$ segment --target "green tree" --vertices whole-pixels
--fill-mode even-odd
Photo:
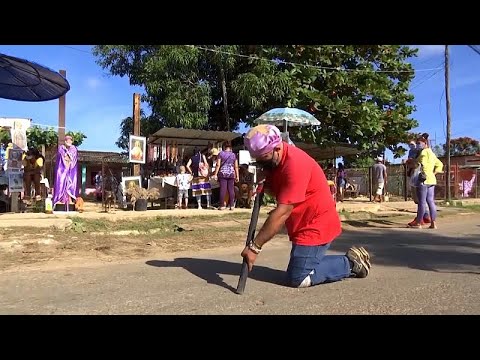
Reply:
[[[27,138],[27,144],[29,148],[31,147],[35,148],[40,149],[43,144],[47,148],[56,147],[58,142],[58,135],[57,131],[52,128],[44,129],[38,126],[33,126],[28,128],[26,132]],[[67,131],[66,135],[72,136],[73,140],[73,144],[77,147],[81,145],[86,137],[87,136],[80,132]],[[4,129],[0,129],[0,142],[4,144],[11,140],[10,131]]]
[[[164,119],[164,126],[218,130],[231,130],[237,128],[240,122],[253,118],[273,104],[281,105],[281,97],[284,93],[286,75],[275,71],[276,65],[268,61],[259,62],[247,57],[254,54],[255,46],[224,45],[220,46],[204,45],[199,47],[183,45],[99,45],[94,47],[93,52],[97,57],[98,64],[115,76],[128,76],[131,84],[144,86],[145,90],[142,100],[149,104],[154,118]],[[249,98],[249,92],[253,92],[260,98],[253,104],[244,100]],[[256,107],[258,101],[267,102]]]
[[[115,143],[124,153],[128,153],[129,149],[129,135],[133,133],[133,117],[127,117],[121,121],[120,128],[120,136]],[[141,111],[140,128],[140,135],[146,137],[149,135],[153,134],[160,129],[163,125],[162,121],[152,116],[145,116],[143,111]]]
[[[52,128],[44,129],[38,126],[34,126],[27,129],[27,137],[28,147],[32,147],[40,149],[43,144],[47,148],[56,147],[58,143],[58,135],[57,131]],[[73,140],[73,144],[78,147],[82,144],[85,138],[88,138],[83,133],[79,132],[68,131],[66,134],[72,136]]]
[[[444,146],[445,145],[435,145],[432,149],[432,150],[437,157],[443,157],[445,155]]]
[[[480,148],[479,141],[469,137],[461,137],[455,138],[450,140],[450,156],[467,155],[474,155],[480,152]],[[443,144],[443,149],[445,154],[447,152],[447,148],[446,144]]]
[[[292,129],[292,138],[313,142],[326,147],[335,142],[348,142],[373,155],[387,147],[398,157],[404,154],[406,150],[399,144],[407,142],[408,132],[419,124],[409,116],[415,110],[412,105],[413,97],[408,90],[415,73],[407,60],[416,55],[417,50],[397,45],[284,45],[198,46],[176,45],[97,45],[93,50],[99,64],[113,75],[128,76],[131,84],[144,86],[146,94],[142,98],[151,106],[153,117],[165,119],[165,126],[225,130],[234,129],[242,120],[251,126],[255,118],[271,108],[290,106],[310,111],[321,121],[321,125],[315,128]]]
[[[413,67],[406,61],[418,51],[405,46],[393,45],[304,46],[300,45],[266,48],[269,57],[284,60],[278,65],[291,75],[289,86],[286,104],[309,111],[321,122],[321,126],[301,129],[297,134],[292,135],[298,139],[311,141],[327,146],[334,142],[346,142],[356,145],[367,154],[373,156],[387,147],[398,157],[402,156],[406,149],[400,144],[407,141],[409,131],[419,124],[409,116],[415,109],[411,104],[414,96],[408,92],[410,83],[414,76]],[[297,63],[292,65],[284,62]]]
[[[370,157],[366,157],[362,155],[357,155],[359,156],[353,156],[343,157],[343,160],[345,168],[367,168],[374,165],[376,163],[375,162],[374,158]]]

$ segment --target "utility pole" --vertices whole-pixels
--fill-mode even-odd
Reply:
[[[450,149],[451,145],[450,141],[451,135],[451,123],[450,100],[449,73],[449,49],[448,45],[445,45],[445,83],[446,105],[447,124],[446,127],[446,158],[447,162],[446,169],[446,201],[451,201],[450,175],[451,164],[450,153]]]
[[[66,95],[64,95],[59,98],[59,109],[58,130],[58,146],[60,146],[64,143],[65,139],[65,121],[66,115],[65,117],[66,111]],[[60,70],[59,72],[65,79],[66,77],[66,70]]]

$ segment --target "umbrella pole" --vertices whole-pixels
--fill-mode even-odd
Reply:
[[[288,121],[287,120],[283,120],[284,130],[285,133],[288,134],[288,127],[287,129],[288,125]]]

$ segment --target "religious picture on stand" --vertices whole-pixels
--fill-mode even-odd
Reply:
[[[129,161],[132,163],[140,163],[145,164],[146,162],[146,139],[147,138],[138,136],[130,135],[129,140]]]
[[[139,176],[130,176],[128,177],[123,177],[122,180],[122,187],[124,190],[124,195],[129,188],[130,189],[137,187],[141,187],[141,177]]]
[[[22,171],[19,171],[15,172],[9,172],[8,177],[9,175],[9,192],[22,192],[24,191],[23,180],[23,173]]]
[[[8,169],[21,169],[22,167],[23,154],[23,150],[18,148],[13,148],[8,150],[8,156],[7,165]]]

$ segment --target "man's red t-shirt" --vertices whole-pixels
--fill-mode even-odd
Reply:
[[[293,243],[310,246],[328,244],[341,234],[341,222],[323,170],[309,155],[302,150],[283,142],[283,154],[280,164],[267,175],[266,182],[276,198],[278,204],[293,204],[294,208],[290,216],[285,223],[290,239]]]

